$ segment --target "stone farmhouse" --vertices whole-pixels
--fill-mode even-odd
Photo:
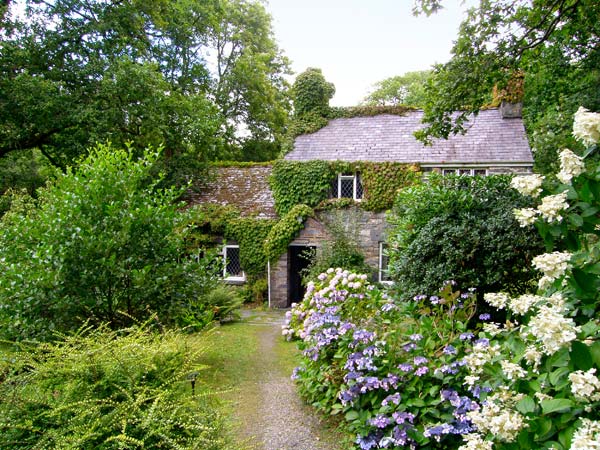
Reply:
[[[512,104],[484,110],[467,122],[465,134],[453,136],[446,140],[435,140],[429,147],[414,139],[413,133],[421,127],[422,111],[410,111],[403,115],[383,114],[375,116],[333,119],[324,127],[314,133],[298,136],[291,151],[285,155],[284,160],[304,162],[319,160],[355,162],[359,161],[404,163],[416,166],[425,176],[429,172],[469,176],[508,173],[528,173],[532,171],[533,161],[519,109]],[[365,262],[373,268],[373,279],[385,283],[387,258],[385,254],[386,224],[385,211],[366,211],[359,206],[366,193],[359,173],[338,173],[329,192],[330,197],[353,199],[354,206],[337,210],[325,209],[304,220],[303,227],[288,245],[287,250],[276,259],[269,262],[266,271],[269,289],[269,306],[284,309],[303,297],[300,272],[308,263],[302,255],[308,248],[319,248],[329,237],[327,224],[335,213],[351,215],[357,229],[358,243],[365,256]],[[244,167],[220,167],[214,180],[200,194],[193,197],[192,203],[234,204],[243,215],[253,215],[258,218],[277,219],[274,199],[268,183],[272,168],[269,164]],[[245,275],[239,261],[239,248],[235,242],[227,242],[223,249],[226,279],[233,283],[244,283]]]

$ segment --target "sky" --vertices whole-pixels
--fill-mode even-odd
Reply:
[[[334,106],[356,106],[373,88],[373,84],[386,78],[412,71],[429,69],[434,63],[444,63],[450,59],[450,52],[466,7],[461,0],[448,0],[444,3],[445,9],[430,17],[422,16],[415,17],[412,13],[413,0],[267,0],[267,9],[272,16],[275,38],[286,56],[291,59],[293,71],[297,74],[309,67],[321,68],[327,81],[334,82],[336,93],[330,104]]]

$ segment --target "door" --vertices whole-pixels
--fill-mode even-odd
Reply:
[[[301,301],[305,293],[305,288],[302,283],[301,271],[306,268],[307,268],[310,262],[311,250],[315,250],[315,246],[294,245],[288,247],[288,297],[287,306],[290,307],[292,303],[297,303]]]

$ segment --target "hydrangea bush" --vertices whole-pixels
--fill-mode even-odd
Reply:
[[[367,281],[367,277],[339,269],[330,269],[308,285],[305,299],[290,311],[282,333],[290,339],[299,338],[304,357],[302,363],[293,376],[298,382],[301,392],[309,402],[329,414],[343,414],[349,431],[356,435],[355,446],[361,449],[417,447],[422,448],[457,448],[461,441],[460,435],[474,430],[468,413],[479,409],[480,387],[462,383],[466,372],[465,351],[474,346],[487,347],[487,340],[477,340],[465,325],[475,312],[475,296],[472,291],[461,295],[449,281],[437,296],[417,296],[412,302],[397,303]]]
[[[560,170],[555,179],[548,179],[535,175],[514,178],[513,186],[523,194],[538,199],[538,207],[514,211],[522,227],[535,225],[546,243],[547,252],[533,259],[533,266],[541,273],[536,294],[528,294],[513,298],[505,293],[487,294],[484,299],[492,306],[507,310],[509,319],[505,325],[482,331],[481,337],[489,340],[489,346],[496,349],[481,361],[467,360],[469,382],[484,389],[482,408],[467,414],[477,430],[466,436],[466,442],[460,449],[514,449],[519,448],[587,450],[600,448],[600,322],[598,316],[600,294],[600,168],[597,145],[600,135],[600,115],[580,108],[575,116],[574,136],[590,148],[581,156],[567,149],[560,153]]]

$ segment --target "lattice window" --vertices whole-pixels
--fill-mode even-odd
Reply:
[[[473,175],[482,176],[487,176],[487,169],[460,168],[444,168],[442,171],[443,175],[454,175],[475,176]]]
[[[332,198],[350,198],[355,200],[359,200],[363,198],[363,187],[360,179],[360,175],[358,174],[339,174],[337,179],[333,186],[332,193]]]
[[[245,279],[245,275],[242,269],[240,259],[240,251],[239,246],[235,245],[226,245],[223,250],[223,259],[224,265],[223,274],[224,278],[229,279],[239,279],[241,280]]]

